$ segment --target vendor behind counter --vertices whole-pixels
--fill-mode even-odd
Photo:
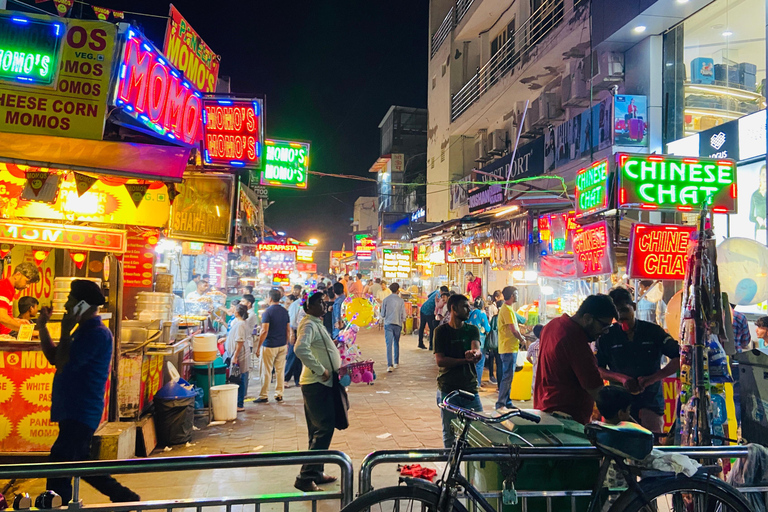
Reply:
[[[18,331],[21,325],[30,324],[29,320],[21,318],[14,318],[13,311],[14,296],[19,291],[26,290],[29,285],[36,283],[40,280],[39,270],[33,263],[23,262],[16,266],[9,277],[0,281],[0,335],[8,334],[12,331]]]

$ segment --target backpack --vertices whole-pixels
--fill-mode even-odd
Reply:
[[[490,332],[486,335],[485,348],[487,350],[498,350],[498,315],[495,315],[490,321]]]

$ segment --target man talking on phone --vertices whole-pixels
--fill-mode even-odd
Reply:
[[[112,333],[105,327],[98,313],[99,307],[105,304],[105,299],[98,284],[87,280],[74,280],[65,307],[66,312],[61,322],[61,341],[54,346],[46,325],[51,315],[50,308],[43,308],[40,312],[37,322],[43,352],[48,361],[56,367],[52,390],[51,421],[59,423],[59,434],[50,451],[50,462],[88,461],[94,432],[98,428],[104,407],[105,388],[110,368],[113,349]],[[137,494],[123,486],[109,475],[82,478],[113,502],[131,502],[141,500]],[[52,478],[47,480],[47,488],[60,494],[64,506],[72,499],[71,478]]]

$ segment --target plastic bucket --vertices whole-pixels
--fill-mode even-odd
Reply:
[[[237,398],[239,386],[234,384],[225,384],[211,387],[211,399],[213,410],[214,421],[228,421],[237,419]]]

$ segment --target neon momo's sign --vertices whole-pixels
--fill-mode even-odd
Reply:
[[[258,250],[261,251],[289,252],[297,252],[298,247],[294,245],[284,244],[258,244]]]
[[[309,156],[310,144],[303,142],[294,142],[275,140],[265,140],[266,164],[260,180],[260,185],[266,185],[295,188],[307,188],[307,177],[309,169]]]
[[[53,83],[59,64],[59,51],[65,31],[63,23],[28,18],[21,15],[0,16],[0,79],[18,81],[44,85],[49,85]]]
[[[608,205],[608,160],[604,159],[594,163],[589,167],[582,169],[577,173],[576,180],[575,194],[576,202],[576,216],[581,217],[607,209]]]
[[[126,249],[126,231],[81,226],[17,221],[1,221],[0,226],[0,243],[36,245],[51,247],[123,253]]]
[[[263,101],[259,99],[245,100],[223,99],[206,99],[202,102],[204,107],[203,118],[203,143],[204,147],[203,156],[205,164],[231,167],[254,168],[261,168],[261,163],[263,132]]]
[[[115,88],[114,105],[120,107],[129,115],[142,123],[149,130],[156,134],[187,144],[193,144],[199,140],[202,115],[202,94],[194,89],[181,73],[169,64],[155,47],[144,37],[129,29],[122,53],[118,82]]]
[[[683,280],[685,276],[685,270],[687,259],[687,253],[692,234],[696,232],[696,227],[692,226],[662,225],[635,224],[632,230],[629,251],[629,257],[628,272],[629,278],[661,280]]]
[[[576,272],[578,277],[587,277],[613,273],[613,263],[611,255],[611,243],[608,230],[607,221],[600,221],[577,229],[574,233],[572,242],[576,265]]]
[[[619,207],[651,209],[676,209],[682,211],[690,211],[701,206],[708,198],[711,210],[716,213],[735,213],[737,208],[736,167],[734,161],[702,158],[685,158],[656,155],[639,155],[617,154],[619,181]]]

